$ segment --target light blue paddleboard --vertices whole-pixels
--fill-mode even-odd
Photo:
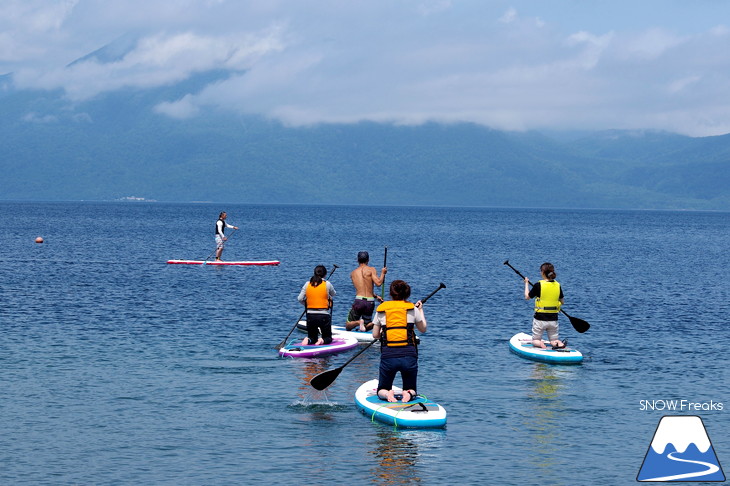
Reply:
[[[527,359],[554,364],[580,364],[583,359],[583,355],[577,350],[569,347],[554,350],[547,341],[543,341],[548,348],[544,349],[533,346],[531,336],[525,333],[518,333],[511,338],[509,342],[510,350],[516,354]]]
[[[377,396],[378,379],[374,379],[363,384],[358,388],[355,394],[355,402],[359,410],[374,421],[378,421],[399,427],[416,428],[442,428],[446,426],[447,416],[446,410],[440,405],[420,395],[405,404],[399,401],[392,403],[381,399]],[[402,392],[401,388],[393,387],[394,392],[399,400]]]

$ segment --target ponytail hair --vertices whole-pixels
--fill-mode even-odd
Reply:
[[[541,265],[540,270],[543,275],[549,280],[553,280],[556,278],[556,274],[555,269],[552,263],[546,262]]]
[[[310,284],[314,287],[316,287],[322,283],[323,279],[327,274],[327,270],[325,266],[319,265],[315,267],[313,275],[310,280]]]
[[[401,280],[394,280],[391,284],[389,290],[391,297],[395,300],[405,301],[410,297],[411,293],[411,289],[409,285],[405,281]]]

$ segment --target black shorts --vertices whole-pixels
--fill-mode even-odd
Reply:
[[[347,322],[351,322],[363,319],[366,324],[372,322],[372,318],[375,308],[375,300],[369,300],[360,298],[356,298],[348,314]]]

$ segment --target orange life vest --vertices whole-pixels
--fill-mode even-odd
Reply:
[[[307,289],[306,293],[307,299],[307,309],[327,309],[330,305],[330,297],[327,291],[327,282],[323,279],[321,284],[315,287],[310,283],[307,284]]]

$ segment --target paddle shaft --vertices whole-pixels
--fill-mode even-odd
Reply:
[[[310,385],[318,390],[322,390],[328,387],[337,377],[346,366],[372,346],[377,340],[373,339],[369,344],[348,360],[341,366],[332,370],[326,371],[317,375],[310,380]],[[428,296],[421,300],[422,305],[441,289],[446,287],[444,283],[440,283],[439,287],[428,295]],[[318,387],[314,385],[313,382],[318,382],[317,378],[321,377],[325,378],[328,374],[332,378],[328,381],[325,379],[323,386]]]
[[[215,248],[203,261],[205,262],[216,252],[218,248]],[[233,229],[229,237],[226,238],[226,241],[233,237],[233,236],[237,230],[238,229]]]
[[[587,322],[581,319],[571,316],[561,308],[560,311],[566,316],[567,316],[573,326],[577,331],[582,333],[588,330],[590,326]],[[510,268],[518,275],[524,280],[526,278],[515,268],[507,260],[503,263]],[[531,287],[535,286],[528,279],[528,282]]]
[[[276,349],[280,349],[281,347],[285,345],[287,340],[296,328],[299,321],[303,318],[306,313],[306,307],[305,309],[297,320],[292,328],[282,342],[280,342]],[[328,275],[326,280],[329,280],[339,266],[333,263],[333,267]]]
[[[385,286],[385,282],[386,280],[384,275],[383,278],[381,285],[381,299],[384,299]],[[383,267],[387,267],[387,249],[388,251],[387,245],[384,250],[384,260]]]

